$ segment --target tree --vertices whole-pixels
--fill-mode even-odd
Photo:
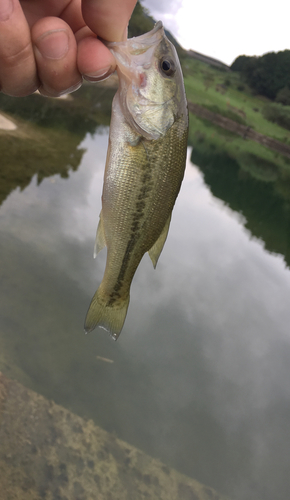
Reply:
[[[234,61],[231,66],[231,70],[234,71],[243,72],[245,68],[246,65],[252,57],[244,55],[240,55],[242,56],[238,56]]]
[[[263,95],[271,99],[275,99],[279,92],[285,87],[290,88],[290,50],[285,50],[277,53],[271,52],[259,57],[239,56],[234,62],[230,68],[234,71],[239,71],[250,86],[256,93]]]
[[[290,90],[288,86],[285,86],[278,92],[275,100],[278,103],[280,103],[284,105],[290,106]]]
[[[138,1],[133,12],[129,23],[128,32],[128,38],[139,36],[153,29],[155,22],[151,16],[149,15],[149,11],[141,5],[142,4]]]

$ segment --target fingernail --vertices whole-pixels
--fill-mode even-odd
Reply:
[[[13,9],[13,4],[12,0],[1,0],[0,9],[0,21],[4,21],[8,20],[12,13]]]
[[[73,92],[78,90],[81,86],[83,82],[82,80],[80,81],[76,84],[73,85],[64,91],[60,92],[59,95],[60,96],[61,96],[72,93]]]
[[[41,85],[38,90],[41,95],[48,97],[57,98],[73,92],[77,90],[81,87],[83,81],[82,80],[68,88],[62,91],[57,92],[53,89],[48,88],[50,87],[45,86],[45,87]]]
[[[107,78],[111,75],[112,71],[112,66],[108,66],[108,67],[90,74],[83,75],[84,78],[88,81],[95,81],[95,82],[103,80]]]
[[[40,37],[36,41],[36,46],[44,58],[51,59],[61,59],[65,56],[68,51],[69,47],[69,41],[67,32],[62,29],[57,30],[53,30],[46,33]]]

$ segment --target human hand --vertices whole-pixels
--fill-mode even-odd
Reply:
[[[26,96],[38,89],[41,94],[56,97],[79,88],[82,82],[82,77],[93,81],[97,81],[105,78],[115,70],[116,64],[114,57],[97,36],[110,41],[119,41],[125,38],[128,23],[137,0],[0,0],[0,89],[3,93],[13,96]]]

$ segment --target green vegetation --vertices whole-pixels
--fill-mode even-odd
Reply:
[[[36,175],[38,184],[44,178],[58,174],[63,178],[68,177],[69,171],[77,169],[84,153],[84,149],[79,149],[80,139],[78,135],[70,133],[64,130],[60,134],[58,130],[48,129],[42,130],[32,124],[28,124],[19,120],[17,133],[1,132],[0,137],[1,162],[0,179],[0,206],[10,192],[18,187],[22,189],[29,185],[33,176]]]
[[[290,247],[289,243],[290,215],[290,173],[280,171],[274,163],[269,163],[256,156],[242,158],[246,160],[241,164],[241,157],[237,161],[225,152],[208,150],[193,147],[191,158],[192,162],[198,165],[203,173],[205,182],[210,188],[214,196],[219,198],[234,211],[242,215],[245,220],[245,227],[257,238],[263,240],[267,249],[272,252],[284,255],[286,264],[290,267]]]
[[[239,110],[232,109],[229,105],[229,109],[225,110],[220,108],[216,105],[212,104],[213,105],[206,104],[205,103],[203,107],[214,113],[220,114],[223,116],[243,125],[246,125],[246,120],[242,117],[244,116],[244,112]]]
[[[290,266],[289,236],[290,220],[290,159],[262,145],[234,134],[190,113],[189,143],[192,147],[191,161],[203,172],[205,181],[214,195],[222,200],[235,211],[243,215],[245,219],[245,226],[254,236],[263,240],[267,249],[272,252],[284,254],[286,264]],[[249,85],[242,80],[237,72],[225,73],[196,60],[187,59],[183,64],[185,83],[188,100],[203,106],[212,111],[250,127],[256,131],[290,145],[290,132],[286,129],[289,107],[272,102],[266,97],[254,95]]]
[[[155,22],[153,18],[149,15],[149,11],[141,5],[142,4],[138,1],[131,17],[128,29],[128,37],[130,38],[134,37],[139,36],[151,30],[154,26]]]
[[[288,130],[290,130],[290,106],[285,106],[281,104],[277,103],[270,103],[263,108],[262,112],[264,117],[271,122],[275,123]]]
[[[290,88],[290,50],[285,50],[277,53],[271,52],[259,57],[239,56],[233,63],[231,67],[232,71],[238,71],[254,91],[258,94],[263,95],[271,99],[275,99],[280,91],[285,88]]]
[[[284,105],[290,105],[290,89],[287,87],[283,87],[277,94],[275,101]]]
[[[109,125],[110,119],[111,101],[116,90],[107,88],[85,84],[73,95],[77,98],[65,99],[61,99],[45,98],[39,94],[34,94],[20,99],[11,97],[0,93],[0,110],[18,118],[26,120],[33,124],[48,128],[56,128],[74,133],[83,135],[87,132],[94,133],[97,126],[104,125]]]
[[[281,170],[285,170],[290,173],[290,160],[283,156],[253,141],[247,140],[215,125],[206,120],[203,120],[191,114],[190,115],[189,144],[195,149],[199,149],[200,153],[215,155],[225,154],[244,165],[246,157],[253,159],[260,159],[262,164],[271,163]],[[253,168],[253,176],[256,177],[256,175]]]
[[[39,183],[46,177],[58,174],[62,177],[68,177],[70,171],[78,168],[84,152],[79,146],[87,133],[93,134],[98,127],[109,125],[110,119],[112,97],[116,90],[98,85],[85,85],[69,98],[61,99],[44,98],[38,94],[19,99],[0,94],[0,112],[4,112],[15,119],[18,127],[16,131],[0,131],[1,168],[0,175],[0,205],[13,189],[17,187],[24,189],[30,182],[35,174]]]
[[[276,123],[269,122],[265,117],[263,113],[263,108],[272,101],[262,96],[253,95],[252,91],[246,83],[242,82],[239,74],[235,72],[226,73],[203,62],[188,57],[182,61],[186,91],[188,100],[206,107],[209,109],[250,127],[260,133],[276,139],[282,142],[290,144],[290,132]],[[238,138],[241,143],[246,142]]]

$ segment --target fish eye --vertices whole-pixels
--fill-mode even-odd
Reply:
[[[167,76],[171,76],[175,73],[176,69],[174,62],[172,60],[165,58],[160,60],[160,68],[162,72],[163,73]]]

